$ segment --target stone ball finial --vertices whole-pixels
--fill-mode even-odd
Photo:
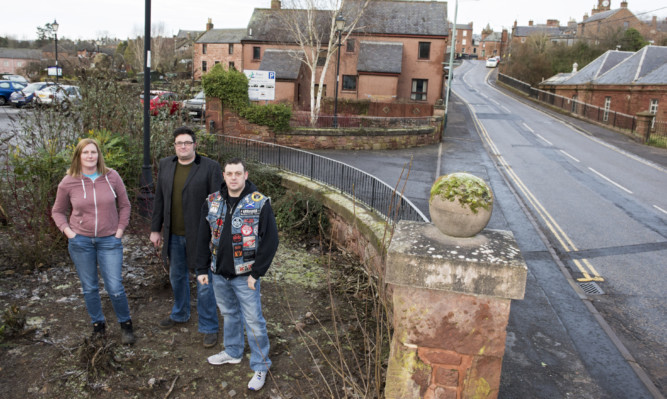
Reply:
[[[492,191],[483,179],[468,173],[452,173],[447,175],[440,176],[432,185],[429,203],[429,209],[432,222],[443,234],[455,237],[473,237],[484,229],[490,220],[494,199]]]

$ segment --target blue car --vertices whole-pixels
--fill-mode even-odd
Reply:
[[[20,90],[26,87],[26,85],[22,83],[6,80],[2,80],[0,83],[0,106],[7,104],[12,93]]]
[[[56,83],[50,82],[34,82],[36,83],[31,83],[21,90],[15,92],[10,95],[10,100],[11,104],[18,108],[32,103],[36,91],[55,84]]]

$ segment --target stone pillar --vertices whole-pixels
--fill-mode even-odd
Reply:
[[[455,238],[442,234],[434,225],[420,222],[399,221],[388,250],[386,269],[386,281],[393,292],[393,334],[385,391],[385,398],[497,398],[511,299],[523,299],[527,272],[526,266],[511,232],[488,229],[471,238]]]
[[[636,114],[637,118],[637,123],[635,131],[639,136],[642,142],[645,143],[649,140],[650,136],[651,127],[651,123],[655,115],[648,111],[644,111]]]

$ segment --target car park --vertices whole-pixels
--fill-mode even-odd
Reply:
[[[35,92],[35,98],[34,96],[35,105],[46,106],[57,106],[62,110],[66,110],[70,108],[72,104],[78,104],[81,100],[81,94],[78,86],[64,85],[51,85]]]
[[[22,84],[27,85],[29,84],[29,81],[24,77],[20,75],[5,73],[4,73],[0,75],[0,80],[8,80],[10,81],[22,83]]]
[[[186,112],[191,116],[197,118],[201,118],[205,115],[206,102],[205,95],[204,91],[200,91],[194,98],[183,101],[183,107]]]
[[[496,68],[499,62],[499,58],[497,57],[491,57],[486,60],[486,67],[489,68]]]
[[[0,105],[4,105],[9,103],[11,94],[24,88],[26,85],[22,83],[8,80],[0,80]]]
[[[33,100],[35,95],[35,92],[44,88],[55,84],[52,82],[35,82],[29,84],[24,88],[11,94],[9,100],[12,105],[17,108],[24,106],[33,104]]]

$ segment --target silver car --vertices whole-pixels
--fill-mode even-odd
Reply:
[[[81,100],[81,94],[78,86],[64,85],[52,85],[54,86],[49,86],[41,90],[36,91],[34,100],[36,105],[41,106],[58,106],[62,110],[68,110],[72,104],[78,104]]]
[[[194,98],[183,101],[183,107],[187,113],[191,116],[195,118],[201,118],[205,115],[206,103],[205,95],[204,91],[200,91]]]

